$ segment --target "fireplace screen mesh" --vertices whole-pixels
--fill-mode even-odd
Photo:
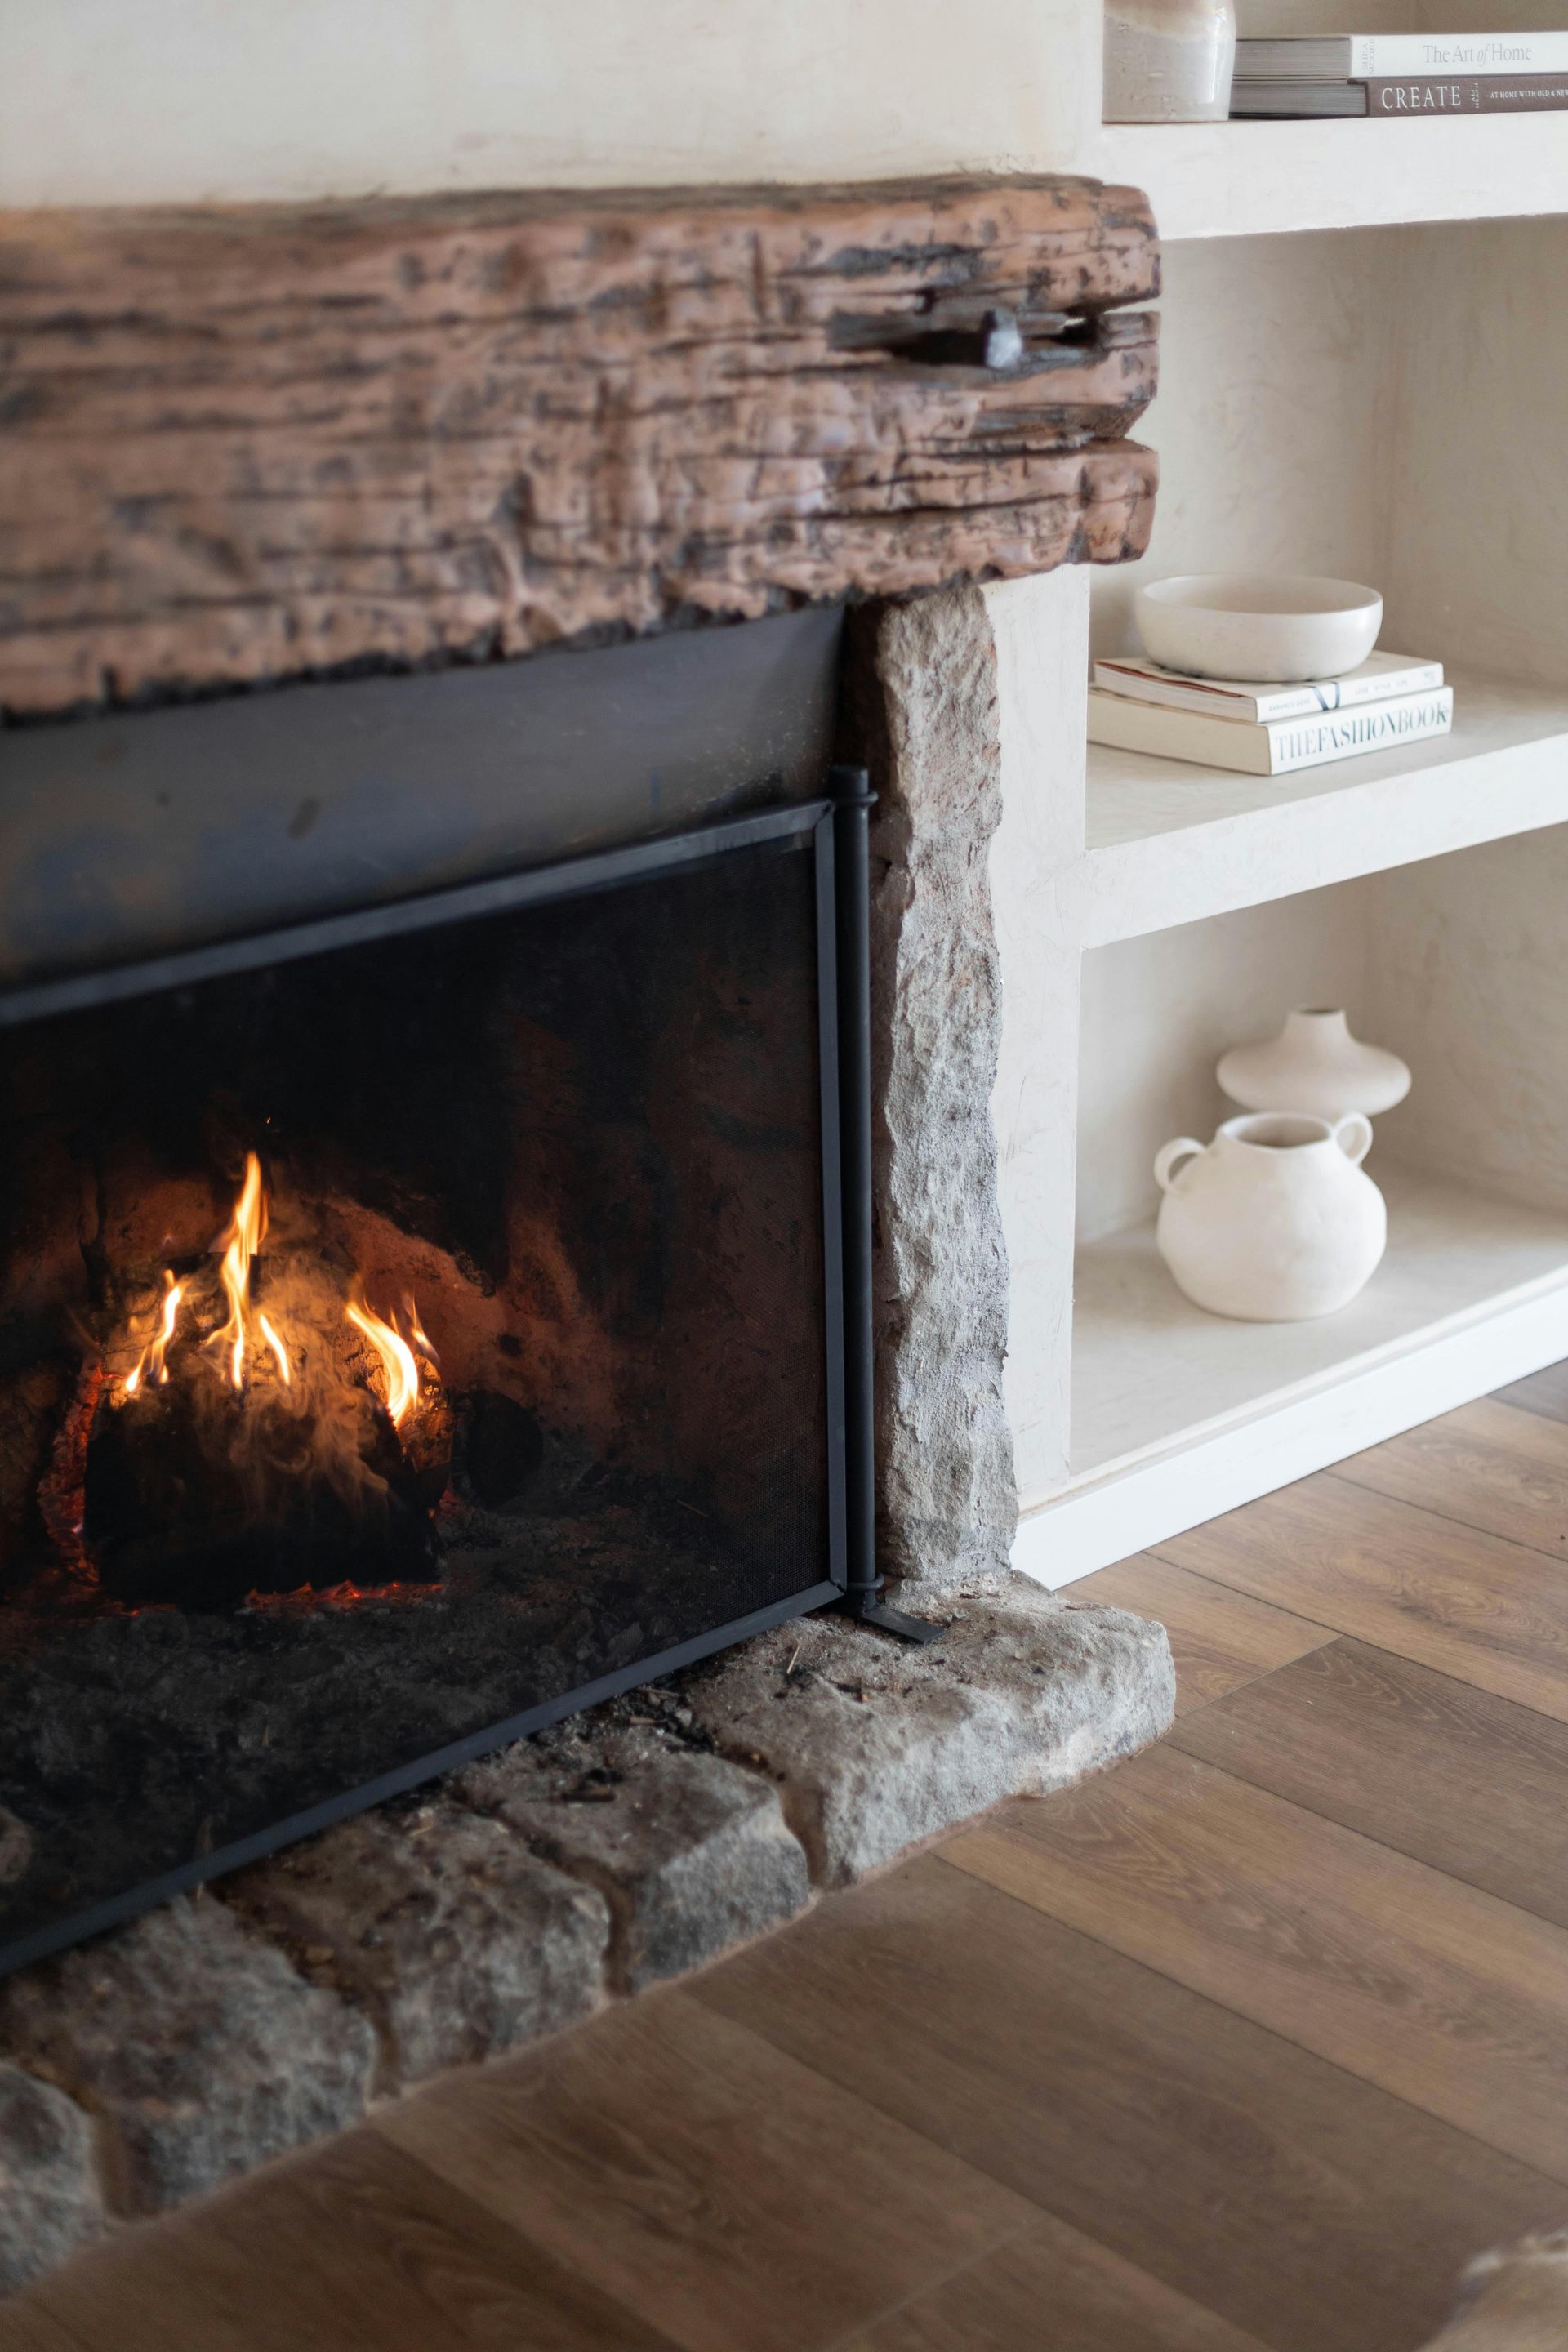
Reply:
[[[0,1042],[0,1945],[11,1959],[333,1811],[454,1750],[545,1719],[570,1700],[817,1597],[833,1570],[835,1312],[819,1019],[824,986],[815,834],[703,855],[609,887],[244,971],[13,1029]]]

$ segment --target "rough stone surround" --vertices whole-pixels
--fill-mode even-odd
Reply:
[[[438,2071],[513,2051],[625,1994],[700,1966],[1005,1797],[1061,1787],[1157,1738],[1172,1717],[1173,1680],[1164,1630],[1111,1608],[1073,1608],[1012,1573],[902,1591],[950,1629],[932,1649],[910,1648],[835,1616],[798,1620],[656,1688],[614,1702],[19,1976],[0,1987],[0,2292],[17,2289],[111,2226],[168,2208],[356,2117]]]
[[[989,846],[1002,813],[996,649],[979,589],[967,585],[888,607],[851,633],[850,690],[856,727],[879,799],[872,823],[873,1146],[879,1527],[885,1572],[936,1583],[1005,1569],[1017,1518],[1013,1453],[1002,1388],[1008,1317],[1008,1269],[997,1188],[996,1140],[990,1109],[1001,1036],[1001,983],[988,875]]]

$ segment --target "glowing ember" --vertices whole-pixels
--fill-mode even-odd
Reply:
[[[385,1323],[370,1310],[350,1302],[345,1309],[347,1320],[371,1341],[381,1360],[386,1381],[386,1408],[395,1426],[400,1427],[417,1402],[420,1383],[417,1363],[410,1347],[394,1324]],[[428,1348],[416,1329],[416,1338]]]
[[[247,1154],[244,1181],[231,1223],[221,1239],[227,1244],[218,1270],[230,1309],[228,1321],[206,1344],[226,1343],[229,1349],[229,1377],[237,1391],[243,1386],[250,1268],[267,1228],[267,1210],[262,1187],[260,1164],[256,1152]]]

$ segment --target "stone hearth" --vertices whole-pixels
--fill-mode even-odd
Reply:
[[[158,2213],[357,2117],[444,2070],[500,2056],[573,2024],[606,2002],[699,1968],[1005,1797],[1059,1788],[1142,1747],[1169,1724],[1174,1683],[1163,1629],[1111,1608],[1068,1606],[1011,1574],[902,1590],[900,1601],[948,1623],[941,1643],[916,1649],[831,1615],[798,1620],[663,1685],[615,1701],[12,1979],[0,1991],[0,2289],[16,2290],[107,2229]]]

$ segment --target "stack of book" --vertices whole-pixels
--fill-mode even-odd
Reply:
[[[1344,35],[1238,39],[1230,110],[1233,118],[1362,116],[1374,119],[1568,109],[1568,30],[1545,32],[1459,35]]]
[[[1443,735],[1452,728],[1453,694],[1440,663],[1377,652],[1358,668],[1341,677],[1300,684],[1258,685],[1195,678],[1131,656],[1095,662],[1089,700],[1089,737],[1094,741],[1207,766],[1271,776]]]

